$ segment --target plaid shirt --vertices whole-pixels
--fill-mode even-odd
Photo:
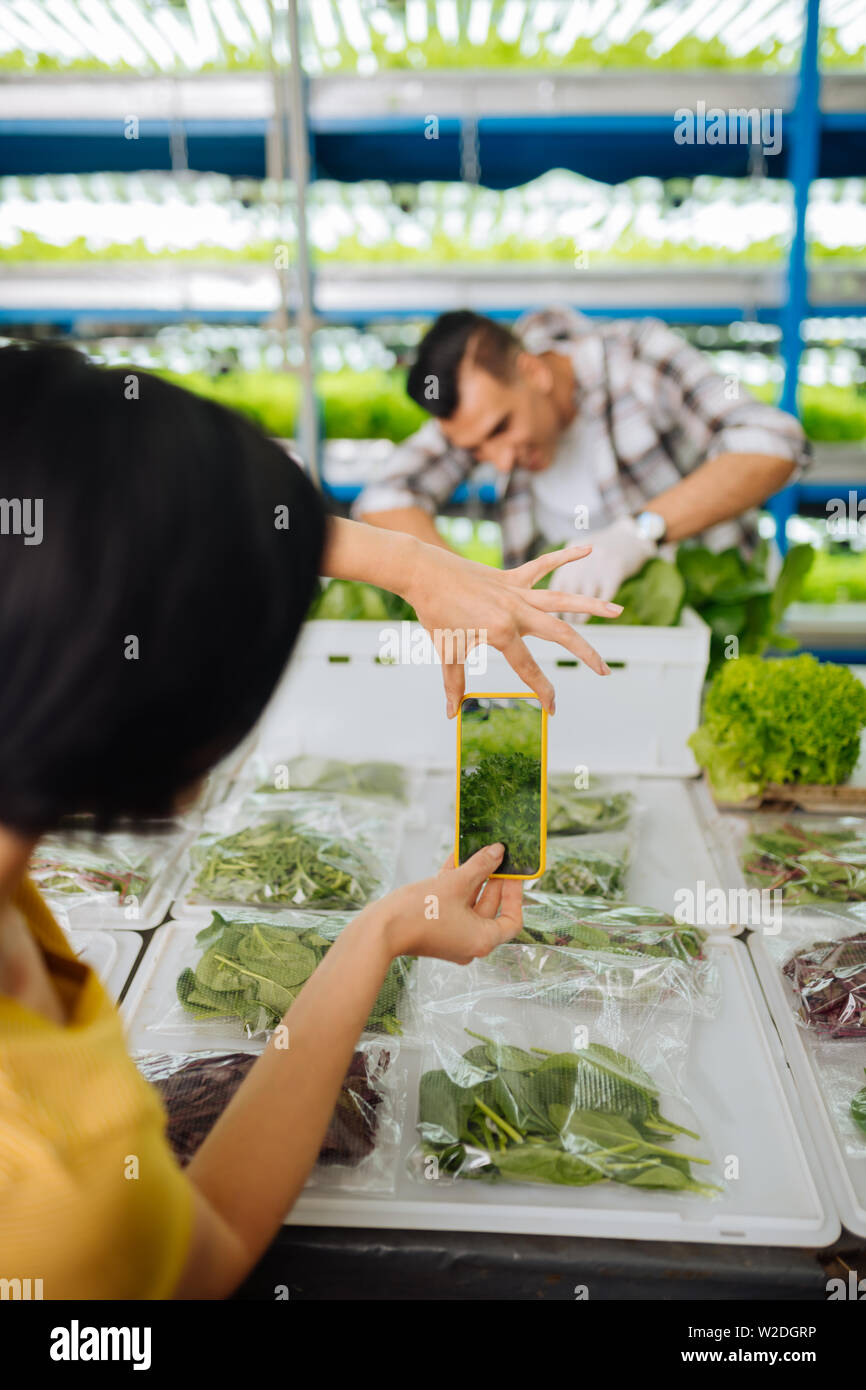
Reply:
[[[722,453],[759,453],[788,459],[800,470],[809,460],[809,448],[798,420],[774,407],[759,403],[733,381],[719,375],[705,356],[658,319],[594,322],[567,308],[555,308],[526,315],[514,328],[528,350],[537,354],[550,349],[571,359],[576,383],[575,406],[585,425],[580,442],[591,458],[602,504],[594,509],[592,530],[598,530],[624,515],[634,515],[702,462]],[[434,516],[478,465],[471,455],[450,445],[433,417],[414,435],[396,448],[383,474],[365,488],[353,507],[353,515],[416,506]],[[511,568],[545,547],[534,518],[531,473],[515,468],[506,478],[496,508],[502,531],[505,566]],[[758,538],[753,513],[717,526],[697,538],[717,550],[734,544],[749,552]]]

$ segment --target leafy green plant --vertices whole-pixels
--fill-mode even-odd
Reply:
[[[238,1018],[250,1037],[275,1027],[334,942],[335,933],[351,919],[329,919],[319,927],[293,929],[287,926],[227,919],[215,912],[209,925],[196,935],[196,943],[204,949],[195,967],[182,970],[177,982],[177,997],[184,1008],[197,1019]],[[400,957],[391,964],[366,1026],[370,1031],[400,1034],[403,1028],[397,1011],[414,958]]]
[[[752,831],[747,838],[742,859],[744,873],[749,885],[781,893],[785,904],[791,906],[831,901],[842,902],[866,902],[866,830],[857,824],[836,828],[816,829],[790,819],[777,826]]]
[[[697,611],[712,630],[709,675],[718,669],[730,651],[729,641],[736,638],[738,655],[760,655],[770,647],[781,649],[796,647],[796,641],[778,630],[785,610],[799,596],[815,553],[810,545],[795,545],[786,554],[776,583],[772,584],[766,575],[770,549],[764,540],[751,559],[745,559],[735,547],[716,554],[705,547],[686,544],[677,549],[676,563],[685,583],[684,603]]]
[[[716,796],[723,801],[736,803],[761,794],[769,783],[838,784],[848,780],[859,757],[861,729],[866,725],[866,688],[847,667],[818,662],[810,655],[804,654],[786,659],[766,659],[747,655],[724,663],[712,681],[705,700],[702,723],[688,741],[700,765],[706,768]]]
[[[851,1102],[850,1110],[851,1116],[857,1126],[866,1134],[866,1085],[861,1090],[856,1093]]]
[[[621,625],[674,626],[678,623],[685,596],[685,584],[676,567],[659,556],[647,561],[638,572],[621,584],[613,600],[625,610],[614,620]],[[611,621],[591,617],[590,622]]]
[[[131,896],[140,899],[146,895],[153,881],[154,869],[150,853],[144,846],[128,841],[125,848],[111,844],[110,840],[88,834],[77,840],[71,836],[50,836],[43,839],[34,851],[30,861],[29,874],[41,891],[70,897],[109,894],[115,895],[121,903]]]
[[[465,1030],[479,1042],[464,1054],[456,1076],[443,1069],[428,1071],[421,1076],[418,1127],[425,1155],[436,1156],[440,1171],[457,1177],[584,1186],[607,1180],[638,1187],[709,1194],[719,1189],[695,1179],[690,1165],[708,1163],[704,1158],[681,1154],[665,1147],[679,1134],[698,1140],[698,1135],[666,1119],[660,1112],[659,1093],[651,1077],[628,1057],[598,1043],[573,1052],[555,1054],[536,1047],[528,1051]]]
[[[290,816],[252,824],[228,836],[199,843],[193,850],[193,861],[197,868],[195,895],[206,900],[245,903],[346,908],[365,906],[380,886],[369,856],[363,849],[326,833],[298,827]]]

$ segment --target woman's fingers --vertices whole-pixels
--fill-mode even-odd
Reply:
[[[600,675],[610,675],[610,668],[597,651],[568,623],[551,615],[545,615],[540,618],[535,630],[535,635],[559,644],[569,650],[576,657]]]
[[[523,586],[531,587],[547,574],[563,565],[583,558],[591,552],[592,547],[588,545],[577,545],[560,550],[544,554],[514,569],[504,572],[510,581]]]
[[[605,618],[616,618],[624,611],[622,605],[581,594],[570,594],[558,591],[542,590],[534,590],[526,593],[525,598],[536,609],[547,612],[571,612],[586,613]]]
[[[555,711],[555,692],[552,684],[545,676],[520,637],[515,636],[502,650],[503,655],[519,678],[537,695],[543,707],[552,715]],[[544,635],[539,624],[535,629],[538,635]],[[545,619],[544,621],[557,621],[554,619]],[[569,625],[562,623],[563,628]]]
[[[495,923],[500,942],[510,940],[521,928],[523,924],[522,912],[523,882],[519,880],[499,880],[502,884],[500,899],[500,911]]]
[[[465,675],[463,663],[457,662],[443,662],[442,667],[443,680],[446,698],[446,710],[448,718],[456,717],[465,689]]]
[[[500,879],[488,879],[476,904],[476,911],[480,916],[490,919],[495,918],[500,905],[504,880]]]
[[[457,871],[462,877],[470,902],[474,902],[481,887],[490,874],[495,872],[505,853],[503,844],[496,844],[479,850],[463,863]]]

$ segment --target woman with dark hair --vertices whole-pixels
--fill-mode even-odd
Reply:
[[[38,1274],[47,1298],[222,1297],[239,1284],[266,1248],[314,1164],[354,1047],[392,959],[404,953],[467,962],[515,934],[520,922],[520,885],[489,880],[503,847],[483,849],[461,868],[398,890],[362,911],[340,937],[286,1015],[290,1048],[267,1048],[186,1171],[176,1166],[165,1139],[163,1107],[128,1058],[118,1017],[92,972],[77,959],[26,874],[37,838],[70,814],[87,813],[101,826],[169,814],[200,777],[241,739],[263,710],[287,661],[320,573],[371,580],[404,595],[429,629],[482,629],[551,709],[553,692],[522,643],[527,632],[560,641],[602,674],[605,664],[555,612],[566,610],[612,614],[611,605],[531,589],[541,575],[584,552],[564,551],[507,574],[485,569],[413,539],[327,518],[321,497],[299,466],[241,417],[140,372],[99,369],[67,349],[10,347],[0,351],[0,672],[0,1222],[4,1270]],[[462,690],[462,667],[456,662],[443,671],[450,708]],[[439,897],[439,918],[429,922],[423,907],[430,892]]]

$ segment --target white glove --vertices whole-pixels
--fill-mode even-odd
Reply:
[[[588,536],[588,543],[593,547],[590,555],[557,569],[551,580],[550,588],[607,600],[612,599],[623,581],[638,571],[646,561],[657,553],[657,545],[642,534],[632,517],[624,516],[605,528]],[[586,614],[567,614],[570,621],[581,622],[586,620]]]

